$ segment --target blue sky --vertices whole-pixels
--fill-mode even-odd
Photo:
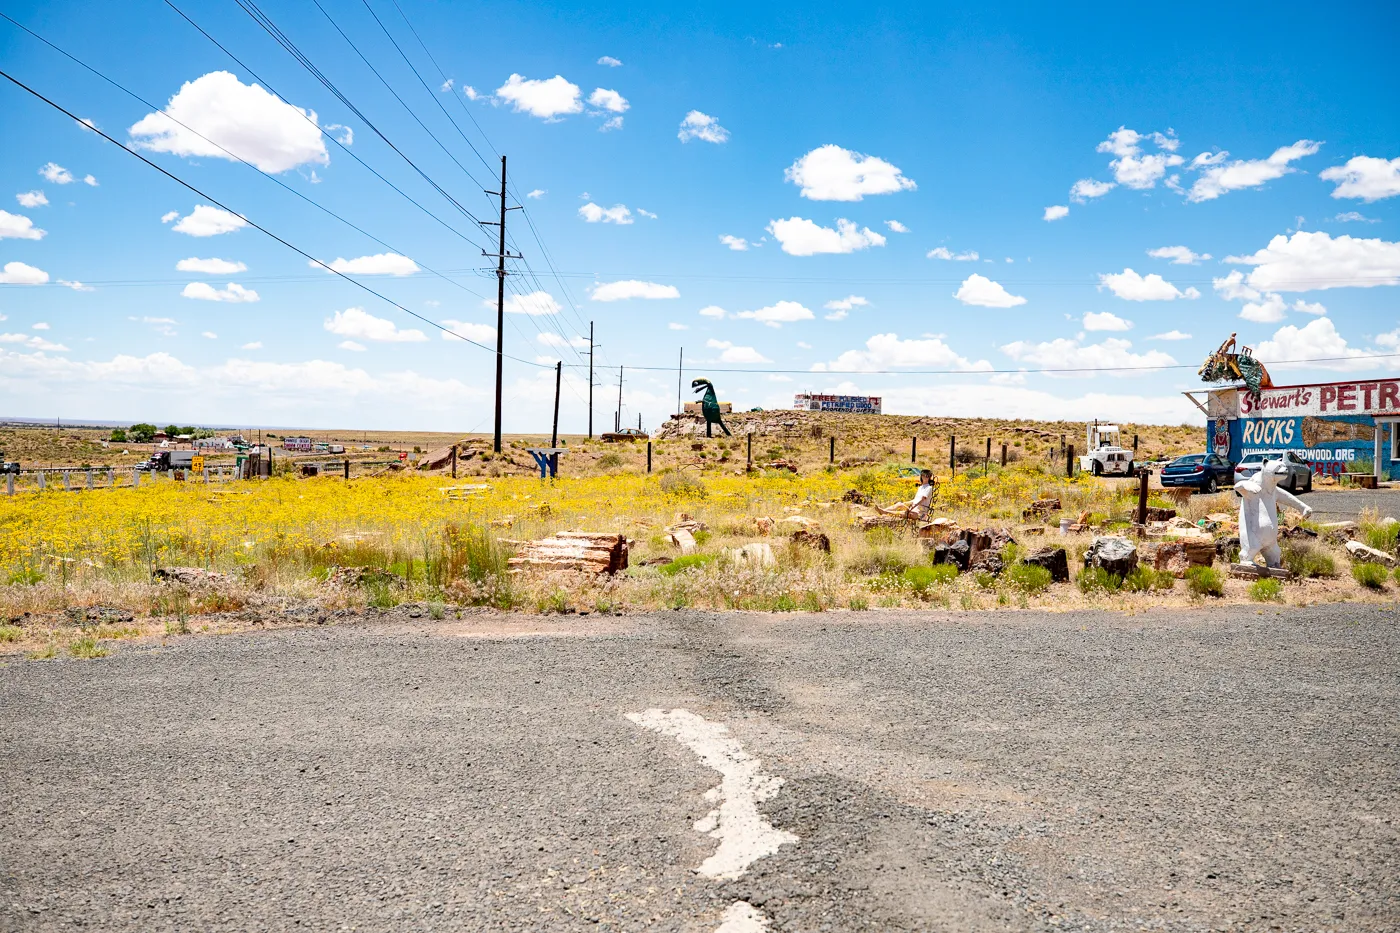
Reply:
[[[488,430],[494,356],[438,328],[493,345],[495,283],[480,252],[493,241],[374,133],[366,118],[468,213],[489,220],[496,153],[509,155],[510,190],[529,213],[511,212],[512,308],[505,325],[507,431],[547,429],[555,358],[566,362],[561,426],[580,431],[586,423],[586,326],[594,321],[599,347],[595,426],[611,425],[618,365],[627,366],[623,420],[653,426],[676,406],[673,366],[683,346],[687,379],[707,374],[737,406],[787,407],[795,390],[882,394],[888,411],[941,415],[1194,420],[1180,391],[1198,387],[1193,367],[1232,331],[1272,361],[1278,383],[1395,373],[1400,351],[1394,287],[1400,280],[1400,84],[1394,51],[1400,16],[1393,4],[1362,4],[1342,16],[1287,4],[1137,11],[1110,4],[1051,11],[1036,3],[970,11],[935,5],[590,5],[326,0],[296,0],[262,9],[361,114],[352,112],[234,3],[176,3],[243,63],[236,63],[162,2],[135,0],[116,18],[107,4],[10,4],[9,16],[155,105],[137,101],[1,20],[3,69],[244,217],[349,274],[427,322],[321,269],[7,82],[0,82],[0,270],[0,415],[248,424]],[[367,164],[444,222],[432,219],[365,168]],[[287,190],[297,191],[365,231],[355,231]],[[371,8],[417,70],[388,42]],[[335,30],[353,41],[392,92]]]

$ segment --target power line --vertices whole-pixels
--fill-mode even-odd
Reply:
[[[343,279],[405,313],[435,328],[482,349],[491,349],[467,338],[444,326],[399,304],[381,293],[335,269],[259,224],[237,213],[217,199],[124,145],[101,129],[88,124],[84,124],[90,130],[134,158],[139,160],[220,209],[240,217],[249,225],[318,266]],[[83,122],[74,113],[8,73],[0,69],[0,76],[76,122]],[[535,366],[542,366],[532,361],[512,357],[513,360]]]
[[[321,131],[321,127],[307,115],[293,105],[267,81],[190,17],[171,0],[163,0],[171,9],[274,95],[297,111],[306,121]],[[325,133],[333,144],[397,193],[450,232],[479,249],[480,245],[435,214],[392,182],[362,159],[332,134]]]
[[[245,159],[167,113],[141,96],[77,57],[0,11],[1,17],[48,47],[154,111],[160,112],[173,122],[214,146],[233,159],[252,169],[260,175],[314,207],[390,251],[402,255],[407,254],[372,234],[272,175],[263,172]],[[422,269],[477,297],[483,297],[426,264],[413,260]],[[307,280],[323,280],[321,276],[307,276]],[[261,278],[256,281],[265,281],[269,279]]]

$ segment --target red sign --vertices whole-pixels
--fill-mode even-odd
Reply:
[[[1246,417],[1262,417],[1302,415],[1361,414],[1400,414],[1400,381],[1394,380],[1374,381],[1267,389],[1261,391],[1259,399],[1255,402],[1245,391],[1240,393],[1240,415]]]
[[[398,457],[401,462],[406,462],[408,457],[407,452],[399,452]]]

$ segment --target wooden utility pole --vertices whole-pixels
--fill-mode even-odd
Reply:
[[[590,320],[589,347],[589,377],[588,400],[588,440],[593,439],[593,407],[594,371],[594,323]]]
[[[502,450],[502,413],[504,316],[504,284],[507,273],[505,266],[505,258],[520,258],[518,254],[513,256],[508,253],[506,245],[506,219],[507,211],[514,208],[507,208],[506,155],[501,155],[501,188],[499,192],[486,191],[488,195],[499,196],[499,222],[481,221],[482,225],[498,225],[498,253],[493,256],[498,259],[497,274],[498,281],[496,370],[495,375],[494,431],[493,451],[499,454]],[[483,256],[492,256],[483,250]]]
[[[615,417],[615,431],[621,432],[621,414],[623,390],[623,366],[619,366],[618,398],[617,411]]]
[[[557,362],[556,367],[556,391],[554,403],[552,436],[551,441],[551,448],[558,447],[558,424],[560,393],[562,377],[562,360]],[[454,458],[454,470],[455,468],[455,456]]]
[[[678,421],[684,411],[683,398],[683,346],[679,352],[678,371],[678,394],[677,417]]]
[[[917,462],[917,436],[911,438],[911,464]]]

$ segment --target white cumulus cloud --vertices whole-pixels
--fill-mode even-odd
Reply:
[[[977,251],[970,250],[955,254],[945,247],[940,246],[931,250],[926,254],[926,258],[955,261],[977,261],[980,257]]]
[[[1084,315],[1082,322],[1084,329],[1088,331],[1126,331],[1132,329],[1133,323],[1108,312],[1089,312]]]
[[[1167,341],[1179,341],[1192,339],[1192,335],[1175,329],[1166,332],[1154,335],[1148,339]]]
[[[259,296],[257,292],[243,287],[235,283],[228,283],[224,289],[217,289],[207,283],[199,282],[191,282],[185,286],[181,293],[183,297],[200,300],[234,303],[251,303],[259,301]]]
[[[958,354],[938,336],[927,336],[917,339],[902,339],[895,333],[875,334],[867,340],[864,348],[845,351],[829,363],[818,363],[811,368],[815,372],[840,371],[870,372],[897,369],[920,368],[965,371],[980,371],[992,369],[987,360],[972,361]]]
[[[385,275],[402,276],[414,274],[420,271],[420,267],[411,258],[394,253],[384,253],[359,257],[351,259],[339,258],[327,263],[332,271],[350,275]],[[315,262],[307,262],[311,268],[326,268]]]
[[[774,328],[780,327],[784,323],[792,323],[805,320],[812,320],[814,316],[812,311],[798,302],[783,300],[769,306],[754,310],[736,312],[734,318],[754,320]]]
[[[601,110],[620,114],[626,112],[630,106],[629,102],[618,92],[610,89],[596,88],[589,96],[588,103],[592,106]]]
[[[1297,299],[1292,306],[1293,310],[1303,313],[1315,315],[1319,316],[1327,313],[1326,307],[1319,302],[1309,303],[1302,299]]]
[[[51,183],[62,185],[71,184],[75,179],[71,172],[65,168],[53,162],[48,162],[38,170],[39,174]]]
[[[521,295],[507,295],[504,302],[504,312],[508,314],[520,314],[528,316],[549,316],[559,314],[563,308],[550,293],[540,290]],[[483,301],[483,306],[494,310],[495,302],[489,299]]]
[[[590,201],[578,209],[578,215],[588,223],[611,223],[621,225],[633,224],[634,220],[631,215],[631,211],[624,205],[619,204],[609,208],[604,208]]]
[[[33,240],[41,240],[46,234],[46,230],[34,227],[32,220],[26,216],[14,214],[0,209],[0,239],[11,238]]]
[[[638,280],[622,280],[609,283],[602,283],[594,287],[590,296],[593,301],[607,302],[637,298],[644,299],[672,299],[681,297],[678,289],[674,286]]]
[[[1393,359],[1379,359],[1363,350],[1351,347],[1338,331],[1330,318],[1320,317],[1300,328],[1292,325],[1283,326],[1268,340],[1261,342],[1255,350],[1256,357],[1274,369],[1319,369],[1339,371],[1361,370],[1381,366],[1393,367]],[[1288,363],[1284,361],[1313,361]]]
[[[965,304],[986,307],[1007,308],[1025,304],[1028,299],[1010,294],[1002,285],[978,274],[971,274],[961,285],[953,297]]]
[[[128,129],[134,144],[140,148],[186,156],[202,156],[226,159],[241,158],[267,173],[280,173],[305,164],[327,164],[329,160],[315,112],[288,104],[256,84],[244,85],[229,71],[215,71],[183,85],[161,112],[148,115]]]
[[[338,348],[354,352],[364,352],[368,349],[363,345],[353,340],[345,340],[336,345]]]
[[[1069,210],[1068,206],[1060,205],[1051,205],[1044,209],[1043,219],[1046,221],[1054,221],[1063,218],[1069,214]]]
[[[844,312],[848,312],[854,308],[868,306],[869,302],[865,297],[854,295],[850,295],[843,299],[838,299],[826,302],[824,306],[827,310]]]
[[[867,227],[861,229],[854,223],[844,218],[838,219],[836,229],[823,227],[813,221],[795,216],[790,218],[771,221],[767,229],[779,242],[784,252],[796,256],[809,256],[819,254],[845,254],[875,246],[884,246],[887,238]]]
[[[534,189],[527,193],[526,197],[530,199],[540,199],[546,196],[548,192],[544,189]]]
[[[603,66],[616,68],[623,65],[622,61],[612,56],[604,55],[599,58],[596,63]]]
[[[1130,268],[1126,268],[1120,273],[1100,274],[1100,289],[1107,287],[1117,297],[1132,301],[1168,301],[1181,298],[1190,299],[1198,298],[1201,294],[1193,287],[1188,287],[1184,292],[1154,272],[1144,277]]]
[[[1286,315],[1286,305],[1281,295],[1274,293],[1268,293],[1259,300],[1246,302],[1242,307],[1239,317],[1245,320],[1258,323],[1273,323],[1283,320]]]
[[[510,104],[515,112],[522,112],[553,122],[564,115],[578,113],[583,110],[580,88],[559,75],[549,79],[528,79],[513,73],[495,93],[496,97]]]
[[[248,225],[247,221],[240,216],[218,208],[206,205],[197,205],[189,215],[179,218],[172,229],[177,232],[196,237],[207,237],[233,232]],[[164,219],[171,216],[167,213],[161,222],[170,222]]]
[[[442,332],[442,339],[451,341],[457,339],[456,335],[480,343],[494,342],[496,335],[496,328],[490,324],[460,321],[451,319],[446,319],[439,322],[452,333]]]
[[[750,248],[750,244],[746,239],[726,234],[719,237],[719,241],[729,249],[733,251],[746,251]]]
[[[415,329],[399,329],[395,323],[387,319],[377,317],[357,307],[336,311],[332,317],[325,319],[323,326],[329,332],[343,337],[362,339],[379,342],[421,342],[427,339],[422,331]]]
[[[23,192],[16,194],[16,200],[21,207],[28,208],[33,208],[49,204],[47,197],[42,190],[33,190],[28,192]]]
[[[828,143],[805,154],[785,170],[785,179],[799,186],[801,196],[814,200],[860,201],[867,195],[887,194],[917,188],[916,183],[905,176],[899,168],[881,158],[866,155]]]
[[[695,109],[687,113],[681,123],[677,138],[684,142],[694,139],[717,144],[726,142],[729,138],[729,131],[722,127],[716,118]]]
[[[896,220],[886,220],[885,223],[887,227],[891,232],[898,233],[907,233],[911,231],[906,225]]]
[[[1301,292],[1341,287],[1368,287],[1400,284],[1400,243],[1375,238],[1365,239],[1344,235],[1334,238],[1324,232],[1298,231],[1291,236],[1279,235],[1272,238],[1266,247],[1250,255],[1225,257],[1228,263],[1255,266],[1247,278],[1248,285],[1258,291]]]
[[[1365,156],[1356,156],[1342,166],[1331,167],[1321,172],[1319,176],[1323,180],[1337,182],[1331,197],[1336,198],[1355,198],[1371,202],[1400,194],[1400,157],[1391,160]]]
[[[1111,182],[1103,182],[1093,179],[1082,179],[1074,183],[1070,191],[1070,199],[1078,203],[1083,203],[1088,200],[1103,196],[1117,186]],[[1067,207],[1063,213],[1068,213]]]
[[[1290,166],[1291,162],[1316,153],[1321,143],[1305,139],[1288,146],[1281,147],[1265,159],[1251,160],[1222,161],[1226,153],[1220,153],[1215,164],[1206,167],[1187,194],[1188,201],[1197,202],[1215,199],[1232,190],[1259,187],[1270,181],[1296,171]]]
[[[1116,156],[1110,163],[1116,182],[1130,188],[1142,190],[1153,188],[1158,180],[1162,179],[1168,168],[1182,164],[1184,159],[1175,152],[1180,143],[1170,131],[1166,134],[1155,132],[1148,134],[1141,134],[1123,125],[1096,147],[1098,152],[1109,153]],[[1160,151],[1144,155],[1141,143],[1150,139]]]
[[[702,316],[714,319],[722,319],[726,317],[726,310],[720,307],[711,305],[700,309],[698,313]]]
[[[177,261],[176,267],[178,271],[191,272],[210,275],[227,275],[246,271],[247,267],[243,262],[226,260],[219,258],[210,258],[206,259],[191,257]]]
[[[1184,264],[1193,265],[1205,260],[1212,258],[1210,254],[1198,254],[1184,246],[1170,246],[1148,250],[1147,253],[1150,257],[1170,260],[1172,264]]]
[[[706,346],[711,349],[718,349],[722,351],[719,358],[719,362],[730,363],[753,364],[772,362],[754,348],[746,346],[736,346],[732,342],[709,339]]]
[[[1220,278],[1213,278],[1213,287],[1222,299],[1229,301],[1242,299],[1247,300],[1253,300],[1260,297],[1260,292],[1244,283],[1244,274],[1238,270],[1232,270],[1227,276]]]
[[[1015,341],[1002,346],[1001,351],[1018,362],[1048,369],[1085,371],[1075,373],[1065,372],[1056,375],[1090,377],[1096,374],[1092,370],[1119,369],[1126,371],[1108,374],[1125,376],[1134,374],[1126,370],[1177,365],[1175,359],[1162,351],[1152,350],[1145,353],[1133,353],[1131,341],[1120,338],[1108,338],[1097,344],[1084,344],[1078,339],[1059,338],[1048,342]]]
[[[46,284],[49,280],[49,275],[44,271],[35,267],[22,262],[12,261],[5,264],[0,274],[0,284],[35,285]]]
[[[50,341],[42,337],[28,335],[21,333],[0,333],[0,344],[16,344],[32,350],[56,352],[67,352],[69,348],[61,344]]]

